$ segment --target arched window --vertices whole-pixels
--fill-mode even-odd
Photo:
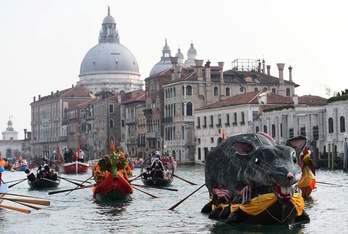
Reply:
[[[274,93],[276,93],[276,89],[274,88],[272,88],[272,93],[276,94]]]
[[[230,88],[228,87],[226,87],[226,96],[230,96]]]
[[[268,126],[264,125],[264,132],[267,133],[267,127]]]
[[[214,87],[214,96],[218,96],[218,87]]]
[[[114,127],[114,122],[111,118],[110,120],[109,127],[112,128]]]
[[[188,116],[192,116],[192,103],[190,102],[188,102],[186,106],[186,115]]]
[[[329,133],[333,133],[334,129],[333,131],[333,120],[334,119],[330,118],[329,117],[328,122]]]
[[[186,85],[186,94],[187,96],[191,96],[192,94],[192,86],[188,85],[187,87]]]
[[[340,132],[345,132],[345,119],[342,115],[340,118]]]
[[[290,88],[286,88],[286,96],[291,96],[290,92]]]

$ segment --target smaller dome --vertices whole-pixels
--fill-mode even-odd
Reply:
[[[181,52],[180,48],[179,48],[177,53],[176,56],[178,59],[184,59],[184,56]]]
[[[168,46],[167,39],[165,39],[165,44],[162,51],[162,56],[159,62],[155,64],[151,70],[150,75],[150,76],[154,76],[153,75],[163,71],[168,70],[168,69],[173,67],[170,59],[171,55],[170,47]]]
[[[187,53],[188,58],[195,58],[197,54],[197,52],[195,48],[194,47],[193,42],[192,44],[191,42],[190,47]]]
[[[109,15],[105,17],[103,21],[103,24],[116,24],[115,19],[110,15]]]

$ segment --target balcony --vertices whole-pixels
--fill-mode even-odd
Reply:
[[[172,123],[173,121],[173,117],[164,117],[163,119],[163,123]]]
[[[126,119],[126,125],[131,125],[136,123],[136,120],[132,118],[128,119],[127,117]]]
[[[146,132],[145,135],[146,138],[157,138],[158,136],[157,132]]]
[[[221,123],[219,123],[217,124],[216,125],[217,128],[221,128]]]

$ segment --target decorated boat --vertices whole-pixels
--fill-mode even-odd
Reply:
[[[168,158],[170,157],[166,156],[162,156],[162,157],[157,153],[152,160],[151,164],[147,163],[143,164],[148,166],[146,166],[141,168],[141,179],[144,184],[150,186],[154,186],[161,187],[168,186],[172,183],[173,179],[174,171],[173,161]]]
[[[230,137],[221,143],[211,151],[209,153],[206,158],[205,169],[205,181],[210,195],[208,203],[203,207],[202,212],[209,214],[210,218],[224,221],[229,224],[234,223],[245,223],[266,225],[269,224],[291,224],[299,222],[309,222],[309,217],[304,210],[304,201],[300,193],[295,186],[297,182],[297,176],[302,173],[293,148],[287,146],[277,145],[263,134],[241,134]]]
[[[126,199],[129,195],[133,193],[133,189],[131,185],[128,181],[128,177],[131,172],[130,166],[128,165],[128,161],[125,156],[123,152],[118,149],[116,151],[112,150],[113,154],[106,156],[102,159],[94,166],[93,171],[93,175],[96,185],[93,190],[93,196],[97,201],[106,202],[111,202],[118,201]]]

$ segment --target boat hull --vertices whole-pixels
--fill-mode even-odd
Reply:
[[[143,178],[141,179],[144,185],[158,187],[164,187],[168,186],[172,183],[173,179],[173,177],[170,177],[169,179],[151,178],[145,178],[141,177]]]
[[[35,189],[37,190],[44,189],[55,188],[59,186],[60,180],[49,180],[41,178],[42,179],[37,179],[34,181],[29,181],[28,179],[28,183],[31,189]]]
[[[16,171],[24,171],[29,168],[28,167],[27,165],[22,165],[20,166],[16,166],[18,167],[14,166],[13,169]]]
[[[101,202],[114,202],[126,200],[128,198],[128,194],[127,196],[123,195],[119,192],[116,190],[112,190],[106,194],[96,193],[95,197],[96,201]]]
[[[68,174],[78,174],[87,173],[89,165],[89,164],[76,161],[77,162],[67,163],[63,164],[62,169],[63,167],[63,173]]]

